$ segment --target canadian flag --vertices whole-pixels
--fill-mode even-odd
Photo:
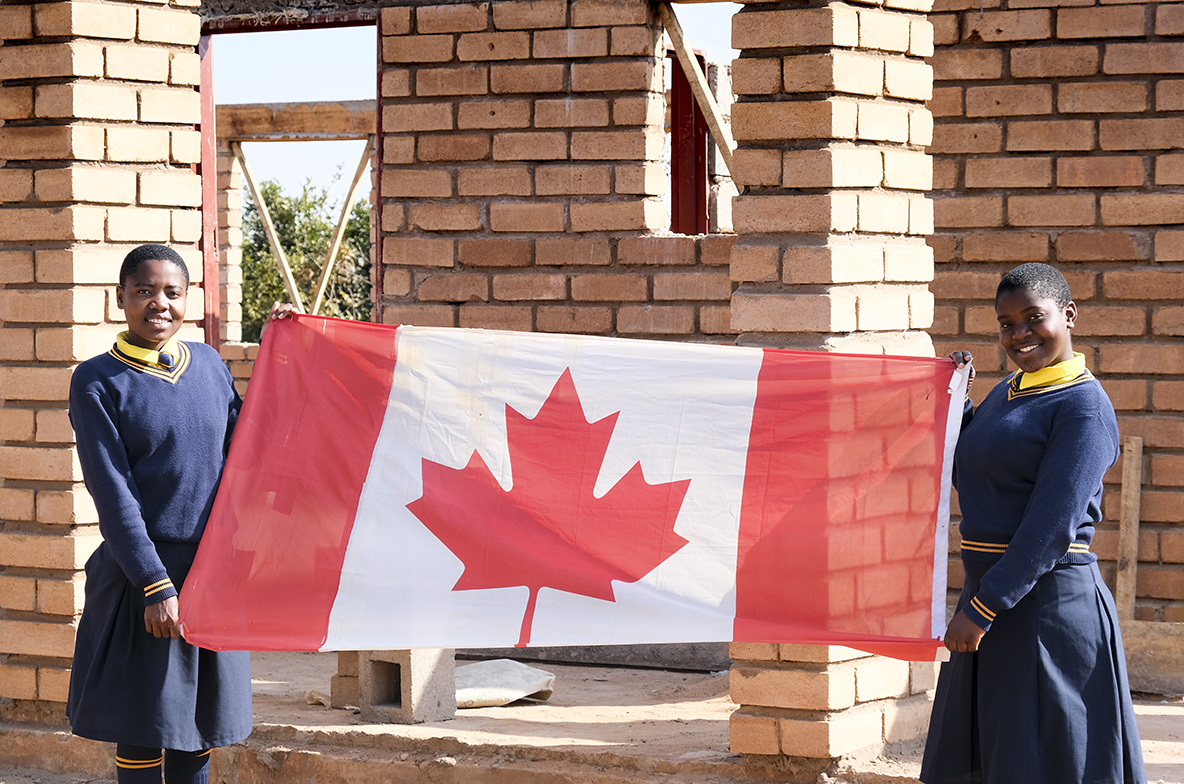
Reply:
[[[727,641],[843,644],[906,658],[933,659],[945,621],[949,473],[966,381],[949,360],[849,355],[579,336],[385,326],[297,315],[269,326],[201,547],[180,598],[186,639],[213,649],[333,650]]]

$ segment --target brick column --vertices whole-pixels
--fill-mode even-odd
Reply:
[[[122,257],[133,245],[148,241],[174,244],[187,258],[195,285],[201,283],[202,263],[194,247],[200,233],[200,180],[189,167],[199,160],[198,58],[196,52],[200,23],[192,0],[171,2],[64,2],[0,5],[0,371],[0,691],[0,716],[64,719],[60,710],[66,698],[75,626],[82,602],[81,568],[99,540],[95,509],[81,482],[67,413],[67,391],[73,365],[110,347],[121,320],[112,295]],[[200,290],[189,297],[189,319],[203,317]],[[201,341],[201,329],[187,324],[184,337]]]
[[[730,263],[731,279],[739,284],[731,300],[731,320],[741,343],[811,349],[932,356],[932,344],[923,330],[931,326],[933,259],[924,237],[932,231],[932,207],[924,192],[931,187],[932,167],[924,148],[931,142],[932,120],[925,103],[932,91],[932,73],[922,58],[932,54],[932,28],[924,15],[928,0],[897,0],[879,5],[813,1],[805,3],[748,2],[733,19],[733,44],[741,51],[733,66],[736,181],[743,191],[733,203],[733,223],[737,236]],[[934,667],[869,656],[847,648],[739,643],[733,645],[732,695],[741,706],[731,720],[731,749],[738,753],[827,759],[924,733]]]
[[[220,283],[220,333],[222,342],[241,342],[242,336],[242,212],[243,205],[242,192],[244,181],[241,166],[230,150],[229,145],[225,140],[219,140],[217,151],[218,241]]]

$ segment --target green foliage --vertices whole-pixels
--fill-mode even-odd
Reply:
[[[277,181],[269,180],[260,185],[261,195],[266,204],[280,244],[288,261],[306,309],[310,309],[340,209],[329,203],[327,189],[315,187],[307,180],[298,196],[284,195]],[[367,201],[359,200],[351,209],[336,263],[328,282],[318,314],[362,321],[371,320],[370,210]],[[269,245],[258,209],[248,191],[243,212],[242,272],[243,276],[242,315],[242,340],[258,342],[262,325],[273,303],[290,301]]]

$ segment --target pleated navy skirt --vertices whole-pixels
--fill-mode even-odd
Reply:
[[[248,652],[216,652],[198,648],[180,639],[157,639],[145,630],[143,592],[131,584],[103,542],[86,564],[85,604],[77,633],[67,710],[73,733],[87,738],[154,748],[198,751],[237,743],[249,734],[252,727],[250,664]],[[174,585],[180,590],[196,552],[196,544],[157,543],[156,547]]]
[[[940,672],[920,779],[928,784],[1142,784],[1146,782],[1137,725],[1130,696],[1122,643],[1113,600],[1095,564],[1058,566],[1038,580],[1032,591],[1011,610],[999,613],[976,653],[953,653]],[[977,593],[979,581],[989,564],[965,562],[966,578],[958,608]]]

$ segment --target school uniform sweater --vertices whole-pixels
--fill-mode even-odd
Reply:
[[[97,507],[101,534],[129,581],[143,591],[147,605],[178,595],[152,542],[198,542],[204,530],[241,402],[233,386],[232,377],[214,349],[204,344],[172,342],[164,354],[131,346],[122,335],[110,351],[78,365],[71,380],[69,413],[85,483]]]
[[[988,630],[997,614],[1011,608],[1028,593],[1039,578],[1059,564],[1089,564],[1097,559],[1088,549],[1097,523],[1102,519],[1102,477],[1119,456],[1119,435],[1113,407],[1098,381],[1085,369],[1083,359],[1079,356],[1031,375],[1017,372],[995,386],[977,409],[968,410],[955,454],[955,479],[962,515],[962,560],[991,564],[981,579],[979,590],[963,609],[977,625]]]

